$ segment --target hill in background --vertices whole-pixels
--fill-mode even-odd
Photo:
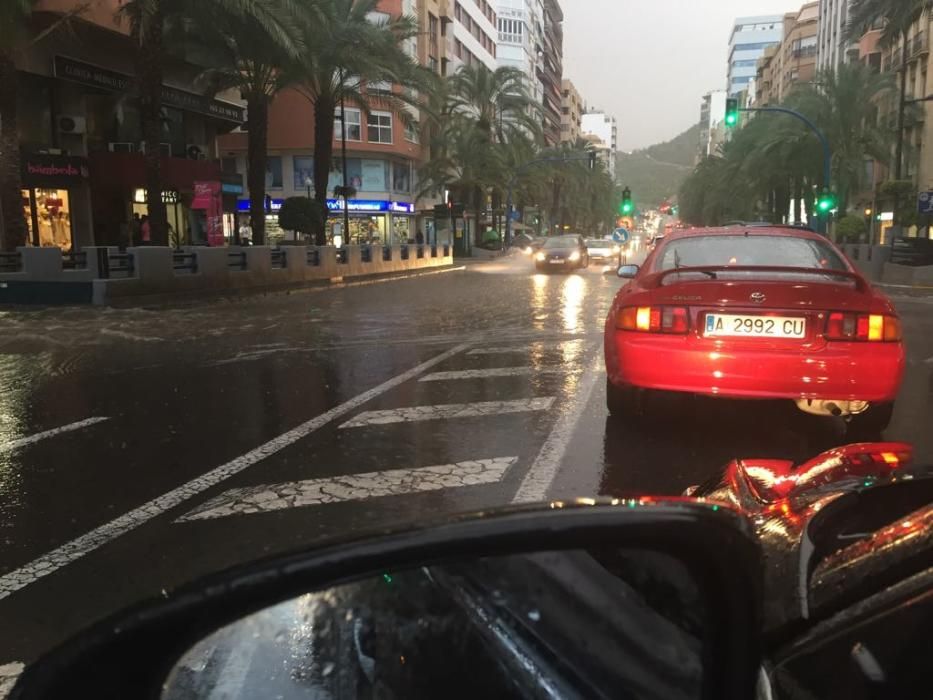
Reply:
[[[671,140],[636,151],[617,154],[617,179],[619,183],[631,188],[636,205],[642,208],[652,208],[676,194],[682,182],[693,171],[696,155],[699,136],[698,123]]]

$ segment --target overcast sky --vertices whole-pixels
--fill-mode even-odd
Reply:
[[[731,0],[559,0],[564,12],[564,76],[574,82],[587,104],[616,116],[620,130],[620,149],[630,150],[670,139],[699,120],[700,99],[708,90],[725,88],[729,36],[735,17],[782,13],[799,9],[804,0]]]

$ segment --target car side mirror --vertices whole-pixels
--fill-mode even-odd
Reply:
[[[107,619],[27,666],[9,698],[142,697],[174,700],[213,696],[222,687],[234,697],[291,697],[298,682],[304,697],[355,698],[381,688],[396,697],[440,697],[456,686],[470,697],[539,696],[560,688],[562,696],[612,696],[624,691],[657,697],[747,698],[753,695],[760,662],[761,554],[749,522],[740,512],[722,504],[644,498],[560,501],[476,516],[269,559],[208,577]]]
[[[637,265],[631,264],[627,264],[619,267],[617,273],[618,277],[625,279],[631,279],[635,277],[639,271],[640,267]]]

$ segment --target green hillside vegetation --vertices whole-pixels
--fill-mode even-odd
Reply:
[[[630,153],[617,153],[617,178],[618,182],[631,188],[636,205],[642,209],[656,207],[662,202],[676,195],[682,183],[693,170],[696,156],[699,133],[699,125],[695,125],[669,141]]]

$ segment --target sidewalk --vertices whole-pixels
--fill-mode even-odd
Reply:
[[[878,288],[886,294],[890,296],[905,296],[921,298],[933,298],[933,286],[918,286],[889,284],[877,282],[872,282],[873,286]]]

